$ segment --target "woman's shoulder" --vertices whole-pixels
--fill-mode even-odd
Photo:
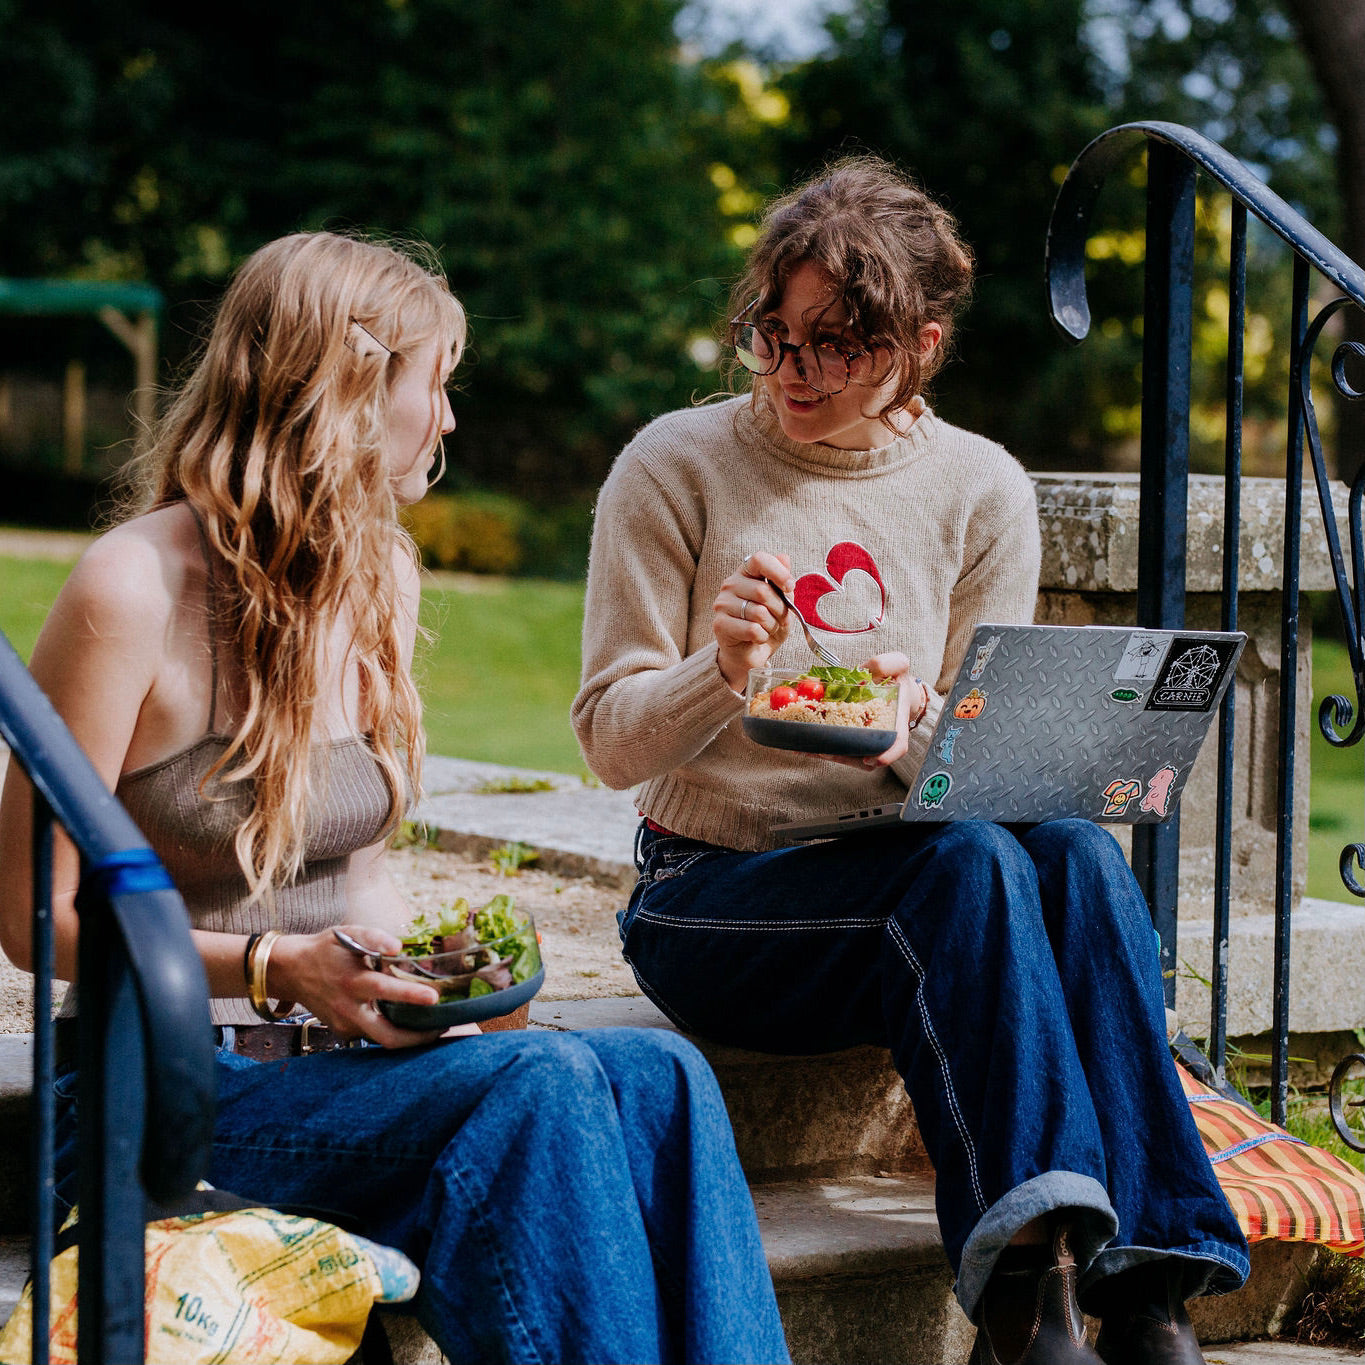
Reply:
[[[737,423],[750,401],[748,394],[724,397],[669,412],[655,418],[639,430],[625,448],[623,456],[637,457],[641,455],[683,461],[703,456],[716,446],[732,447],[737,441]]]
[[[101,615],[134,615],[144,620],[159,609],[169,614],[192,581],[202,579],[204,563],[193,515],[185,504],[175,504],[139,515],[104,532],[91,543],[73,568],[62,593],[98,609]]]
[[[943,457],[953,467],[955,487],[975,497],[992,496],[1019,503],[1035,496],[1031,477],[1020,461],[1002,445],[990,438],[950,423],[936,413],[934,417],[935,428]]]

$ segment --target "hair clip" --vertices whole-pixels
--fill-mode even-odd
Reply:
[[[355,319],[350,319],[350,326],[360,332],[381,351],[390,356],[394,353],[391,347],[387,346]],[[365,345],[364,342],[348,333],[344,344],[361,356],[369,356],[377,353],[373,349]]]

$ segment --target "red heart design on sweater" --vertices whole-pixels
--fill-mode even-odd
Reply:
[[[876,629],[883,621],[886,602],[886,589],[873,555],[857,542],[845,541],[833,545],[826,558],[825,566],[827,573],[808,573],[798,577],[793,595],[795,605],[811,626],[833,633],[848,634],[865,633]],[[880,594],[880,601],[875,616],[870,616],[867,624],[854,627],[843,627],[832,625],[822,617],[818,608],[819,601],[830,593],[843,593],[846,575],[855,570],[867,574],[875,583]]]

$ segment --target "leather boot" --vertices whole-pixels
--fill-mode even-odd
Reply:
[[[1096,1298],[1103,1314],[1096,1348],[1105,1365],[1206,1365],[1180,1293],[1180,1273],[1178,1265],[1169,1259],[1144,1264],[1106,1279],[1096,1286]]]
[[[1028,1249],[1008,1248],[987,1283],[978,1315],[978,1332],[969,1365],[1099,1365],[1100,1359],[1086,1342],[1084,1321],[1076,1300],[1077,1268],[1070,1244],[1070,1227],[1064,1224],[1055,1228],[1050,1248],[1039,1247],[1029,1263]]]

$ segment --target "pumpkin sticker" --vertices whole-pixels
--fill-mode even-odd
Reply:
[[[973,720],[981,716],[986,708],[988,699],[987,695],[978,688],[974,687],[957,702],[952,715],[958,719]]]

